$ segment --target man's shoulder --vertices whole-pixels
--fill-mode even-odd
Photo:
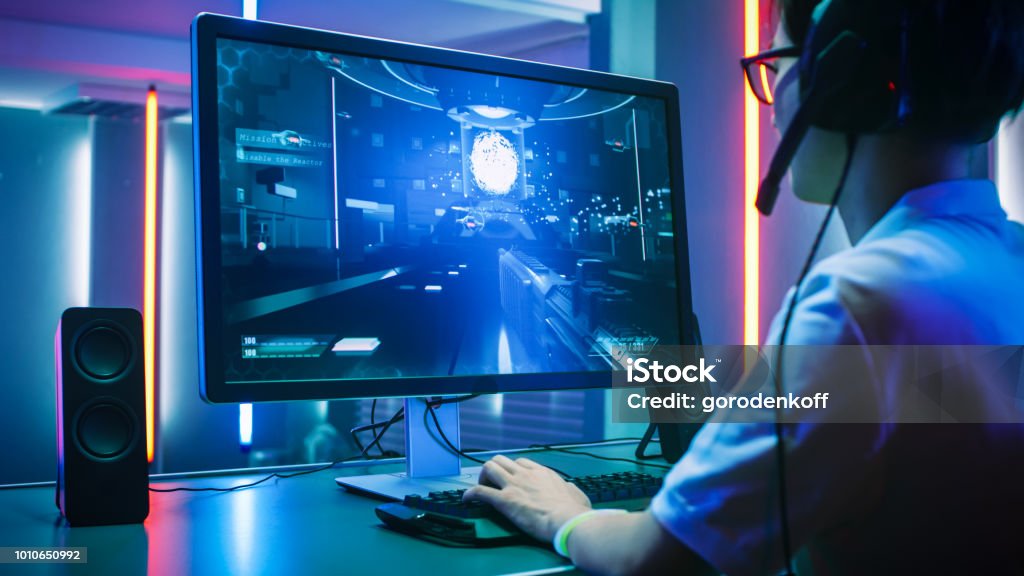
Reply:
[[[862,328],[866,340],[876,342],[923,342],[952,336],[947,329],[957,326],[976,332],[971,326],[987,333],[998,321],[993,316],[1001,305],[1007,305],[1014,285],[1024,291],[1024,256],[1016,254],[997,243],[980,243],[926,229],[910,229],[898,234],[853,247],[823,260],[812,269],[801,290],[799,301],[824,305],[828,303]],[[1014,313],[1024,313],[1017,305]]]
[[[804,283],[806,290],[802,297],[824,290],[834,291],[838,294],[873,294],[900,293],[909,284],[926,284],[931,280],[945,277],[944,269],[949,264],[940,257],[940,249],[911,235],[878,240],[862,246],[855,246],[825,258],[813,267]]]

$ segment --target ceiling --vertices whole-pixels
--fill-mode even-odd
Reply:
[[[36,2],[30,1],[0,3],[0,18],[95,29],[183,38],[188,38],[188,24],[197,12],[206,11],[241,16],[241,0],[229,0],[178,1],[170,0],[95,0],[89,1],[41,0]]]
[[[189,82],[189,25],[195,14],[206,11],[241,16],[243,0],[42,0],[0,3],[0,105],[36,107],[50,95],[77,82],[99,82],[132,85],[151,82],[171,90],[187,91]],[[579,20],[596,10],[594,0],[317,0],[258,0],[259,19],[412,42],[504,53],[499,44],[490,49],[488,39],[494,38],[494,44],[511,43],[521,52],[525,40],[536,36],[538,44],[548,43],[554,38],[586,34],[586,25]]]

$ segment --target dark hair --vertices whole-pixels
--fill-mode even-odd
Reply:
[[[857,17],[869,22],[892,23],[906,13],[908,33],[907,63],[912,104],[911,126],[922,133],[962,141],[983,141],[991,138],[1003,116],[1016,113],[1024,100],[1024,0],[853,0]],[[813,10],[823,0],[774,0],[776,11],[781,10],[781,23],[795,45],[802,46],[810,30]],[[895,63],[900,59],[898,38],[884,38],[882,47]],[[893,36],[899,33],[889,26]]]

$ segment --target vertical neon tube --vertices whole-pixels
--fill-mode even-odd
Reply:
[[[257,0],[243,0],[243,18],[249,20],[257,20],[258,4]]]
[[[148,461],[152,462],[154,458],[155,434],[155,331],[156,298],[157,178],[157,136],[158,124],[157,120],[158,104],[156,89],[152,85],[147,93],[145,115],[145,172],[144,179],[145,195],[144,218],[144,269],[143,290],[144,352],[146,444]]]
[[[75,220],[72,226],[73,233],[69,235],[70,245],[67,252],[75,255],[72,259],[74,286],[73,296],[70,302],[77,306],[89,306],[91,302],[92,239],[93,163],[93,140],[95,117],[90,117],[88,121],[88,133],[75,150],[72,161],[74,186],[70,189],[70,203]]]
[[[743,344],[748,345],[758,345],[760,340],[759,329],[759,216],[755,204],[760,176],[759,158],[760,154],[759,113],[759,103],[751,91],[744,84],[744,116],[745,134],[744,139],[745,177],[743,210],[744,208],[744,313]],[[744,55],[753,55],[759,51],[759,0],[745,0]],[[740,81],[746,80],[741,76]]]
[[[252,404],[247,403],[239,405],[239,440],[240,446],[244,449],[251,447],[253,430],[252,423]]]

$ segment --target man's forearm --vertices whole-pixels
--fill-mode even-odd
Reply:
[[[670,570],[677,574],[695,574],[707,571],[708,567],[701,558],[677,540],[658,523],[651,513],[647,511],[629,514],[598,516],[587,520],[574,529],[568,541],[568,549],[575,564],[589,573],[620,575],[660,573]]]

